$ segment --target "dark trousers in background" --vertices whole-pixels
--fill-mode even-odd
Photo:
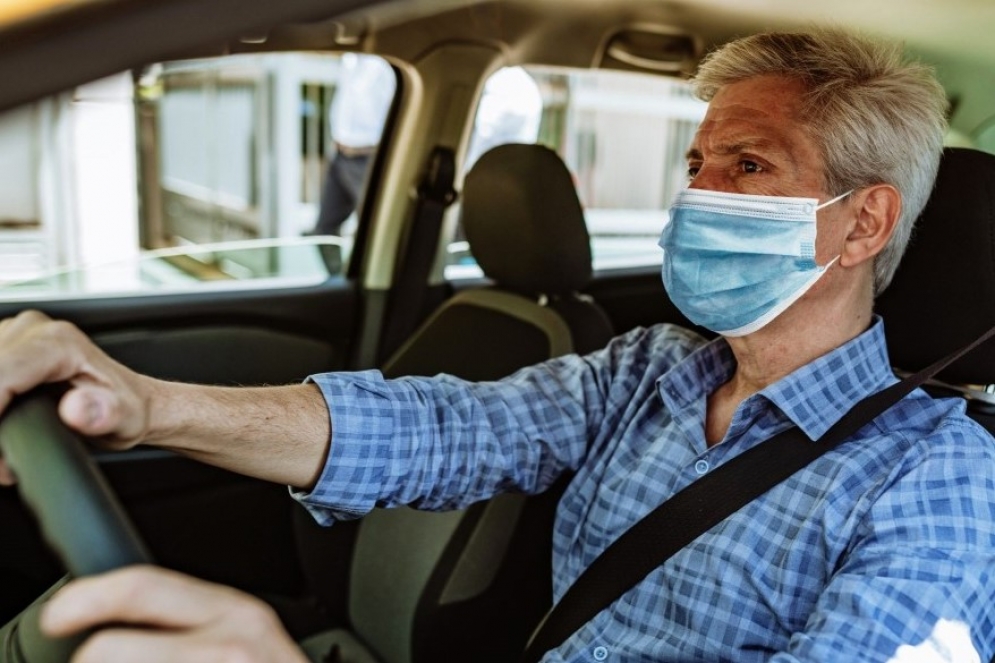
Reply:
[[[333,157],[328,166],[323,187],[318,220],[314,229],[308,234],[317,235],[339,235],[342,224],[355,209],[363,191],[372,154],[345,155],[340,151]]]

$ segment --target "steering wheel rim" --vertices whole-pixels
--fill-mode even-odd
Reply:
[[[132,564],[153,563],[152,557],[79,436],[60,421],[57,410],[58,388],[46,386],[15,398],[0,420],[0,453],[18,479],[18,489],[25,502],[38,520],[43,536],[63,562],[70,576],[78,577],[100,573]],[[77,641],[56,642],[41,636],[36,624],[41,603],[37,602],[4,629],[7,638],[0,645],[0,663],[57,663],[67,660]]]

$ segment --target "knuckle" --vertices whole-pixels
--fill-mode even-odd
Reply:
[[[47,326],[47,330],[49,334],[56,338],[67,340],[71,339],[79,333],[79,330],[73,324],[63,320],[59,320],[55,321],[50,321]]]
[[[35,309],[27,309],[20,312],[15,318],[30,323],[36,323],[45,321],[49,319],[47,315]]]
[[[25,329],[32,329],[52,321],[48,316],[40,311],[33,309],[28,309],[18,313],[15,317],[8,319],[9,324],[12,328]]]
[[[273,628],[277,620],[276,615],[269,606],[252,598],[246,598],[246,600],[238,601],[231,609],[231,615],[235,621],[243,625],[247,632],[260,633]]]
[[[27,309],[21,311],[15,315],[0,320],[0,330],[6,330],[13,333],[17,330],[32,327],[45,320],[47,320],[47,316],[36,310],[32,309]]]
[[[105,585],[104,600],[108,603],[116,606],[123,605],[132,605],[136,602],[141,601],[150,581],[150,571],[143,567],[129,567],[116,573],[113,581]]]

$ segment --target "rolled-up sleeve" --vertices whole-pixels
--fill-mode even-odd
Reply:
[[[406,505],[429,510],[458,509],[501,492],[541,492],[564,471],[578,467],[586,452],[588,440],[602,418],[608,368],[595,354],[589,357],[568,356],[525,369],[498,382],[472,383],[450,376],[385,380],[379,371],[319,374],[308,378],[319,386],[328,406],[333,430],[328,459],[316,486],[309,493],[293,493],[320,523],[362,516],[373,508]]]

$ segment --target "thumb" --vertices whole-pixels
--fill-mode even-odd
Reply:
[[[81,385],[73,388],[64,395],[59,405],[59,415],[63,422],[71,428],[87,436],[98,437],[118,432],[121,425],[121,414],[118,399],[114,393],[105,388],[94,385]]]

